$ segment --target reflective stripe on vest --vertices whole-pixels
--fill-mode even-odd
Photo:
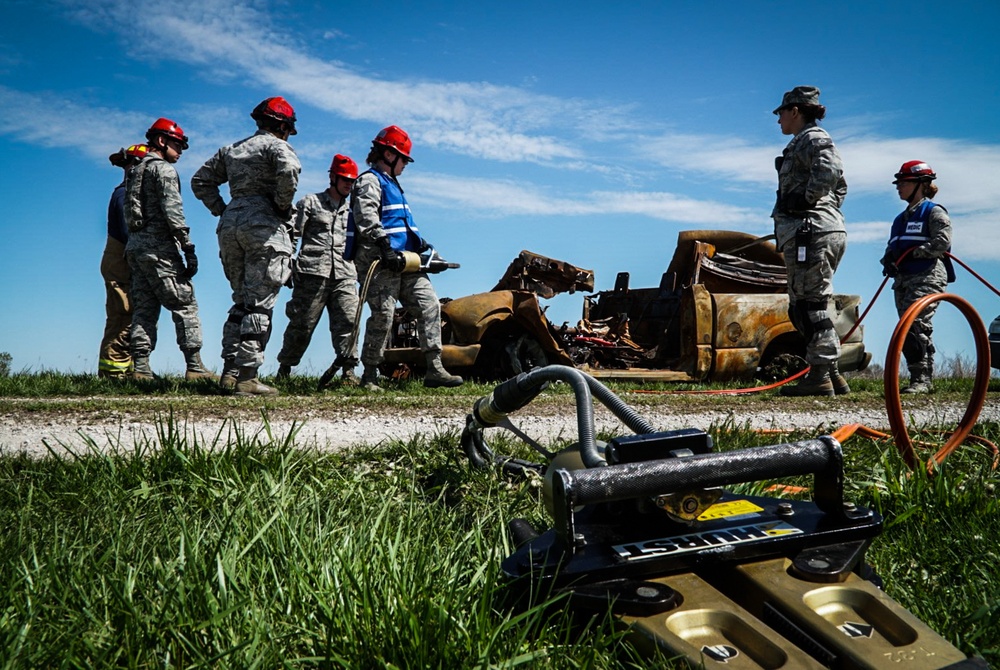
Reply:
[[[391,248],[397,251],[420,251],[422,241],[411,214],[409,206],[398,183],[376,169],[366,171],[378,177],[381,188],[381,225],[390,242]],[[353,260],[355,253],[356,226],[352,208],[348,218],[345,246],[343,257],[348,260]]]
[[[892,225],[888,245],[895,253],[897,258],[908,250],[930,241],[929,228],[928,224],[930,211],[937,205],[931,201],[926,199],[911,211],[904,211],[897,216]],[[923,259],[917,259],[907,256],[899,265],[899,271],[911,275],[929,270],[938,260],[933,258]]]

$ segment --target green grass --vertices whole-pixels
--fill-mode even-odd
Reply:
[[[247,434],[233,421],[205,443],[166,411],[159,417],[157,434],[133,443],[97,445],[67,456],[62,448],[39,460],[9,454],[0,460],[0,667],[467,668],[604,668],[671,667],[669,660],[640,661],[607,616],[583,623],[568,616],[560,601],[521,612],[507,607],[499,562],[513,550],[504,531],[509,518],[526,517],[539,527],[548,525],[537,484],[469,470],[452,431],[330,454],[297,447],[295,428],[278,435],[266,424],[258,434]],[[1000,664],[1000,508],[995,491],[1000,480],[982,447],[963,448],[950,457],[936,478],[908,471],[889,444],[854,437],[845,444],[848,497],[885,515],[885,531],[867,554],[891,596],[964,651]],[[814,435],[760,436],[730,421],[710,428],[720,449],[741,448]],[[533,460],[531,451],[489,433],[496,451]],[[984,422],[975,434],[1000,442],[1000,425]],[[492,386],[461,391],[476,397]]]

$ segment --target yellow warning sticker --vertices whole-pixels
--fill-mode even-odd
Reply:
[[[763,508],[747,500],[735,500],[714,504],[698,517],[698,521],[707,521],[725,518],[755,514],[763,511]]]

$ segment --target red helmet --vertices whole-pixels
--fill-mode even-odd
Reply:
[[[414,161],[410,155],[412,147],[412,142],[406,132],[394,124],[382,129],[373,140],[373,144],[380,145],[393,149],[405,158],[409,162]]]
[[[188,137],[184,134],[182,129],[173,121],[166,118],[158,118],[146,132],[146,139],[152,142],[157,135],[162,135],[177,140],[181,143],[182,150],[188,150]]]
[[[898,172],[894,175],[895,179],[894,184],[904,181],[915,181],[919,182],[924,181],[928,182],[936,179],[936,175],[928,164],[922,161],[916,160],[904,162]]]
[[[330,171],[331,175],[339,176],[344,178],[353,180],[358,177],[358,167],[355,161],[349,157],[340,154],[336,154],[333,159],[331,164]]]
[[[259,103],[251,113],[251,117],[256,121],[260,122],[264,119],[271,119],[280,123],[287,123],[290,127],[290,135],[298,134],[294,126],[297,121],[293,107],[282,96],[274,96],[266,99]]]

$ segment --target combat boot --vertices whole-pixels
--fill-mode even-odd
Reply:
[[[446,387],[456,387],[462,385],[464,381],[461,376],[452,375],[445,369],[441,361],[441,356],[440,352],[430,352],[425,355],[427,363],[427,370],[423,382],[424,386],[429,388]]]
[[[824,396],[831,397],[835,395],[835,390],[831,378],[828,364],[813,364],[804,378],[795,386],[786,385],[781,387],[780,394],[784,396]]]
[[[149,355],[141,356],[137,355],[133,357],[133,369],[131,375],[132,380],[149,381],[158,379],[158,376],[154,374],[149,365]]]
[[[235,395],[240,396],[270,396],[279,394],[276,389],[261,383],[257,375],[257,369],[253,367],[248,366],[239,369],[239,372],[235,386]]]
[[[838,363],[836,361],[830,364],[829,373],[832,384],[836,395],[844,395],[850,393],[851,390],[845,377],[839,371]]]
[[[200,356],[200,350],[183,351],[186,363],[186,368],[185,377],[186,381],[193,381],[203,379],[213,380],[214,381],[220,378],[205,367]]]
[[[219,383],[220,387],[224,392],[229,393],[235,390],[239,370],[236,366],[233,359],[224,359],[223,372],[219,379]]]
[[[360,385],[362,389],[373,392],[381,392],[385,390],[378,385],[379,377],[377,367],[375,366],[368,366],[366,365],[360,381]]]
[[[342,384],[348,386],[358,386],[360,383],[359,379],[355,373],[353,368],[344,368],[342,375]]]
[[[281,363],[275,376],[275,379],[278,380],[286,379],[291,376],[292,366],[285,363]]]
[[[923,363],[918,365],[909,366],[910,377],[910,381],[909,385],[900,391],[904,394],[923,394],[930,393],[933,389],[931,382],[931,373]]]

